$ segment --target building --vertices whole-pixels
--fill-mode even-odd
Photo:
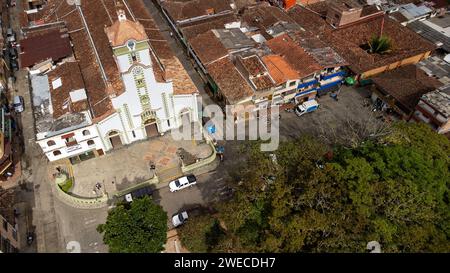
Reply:
[[[355,76],[357,80],[368,78],[404,65],[415,64],[428,57],[435,48],[433,44],[424,39],[414,32],[403,26],[399,23],[391,19],[381,11],[374,6],[363,6],[361,10],[357,5],[346,8],[345,4],[348,1],[336,1],[344,4],[344,8],[340,3],[342,13],[336,14],[340,19],[336,21],[332,20],[333,14],[339,11],[334,8],[337,3],[329,6],[329,2],[325,1],[310,5],[306,8],[297,5],[287,12],[300,26],[309,31],[318,35],[320,39],[331,47],[350,64],[348,67]],[[394,45],[392,49],[389,53],[382,54],[370,53],[368,43],[374,34],[383,35],[389,37]],[[351,11],[362,10],[359,18],[352,13],[348,14],[343,11]],[[351,16],[343,20],[342,16]],[[331,25],[334,22],[336,26]]]
[[[389,71],[371,78],[373,82],[372,91],[372,99],[381,110],[391,109],[394,114],[400,119],[406,120],[410,120],[421,97],[426,94],[444,85],[436,79],[429,76],[415,65],[408,65]]]
[[[413,116],[412,117],[414,121],[423,122],[427,124],[436,131],[441,134],[448,134],[450,131],[450,83],[436,90],[429,93],[423,95],[420,99],[417,105]]]
[[[217,103],[223,106],[227,104],[238,105],[244,105],[255,110],[294,102],[299,103],[337,89],[344,77],[343,67],[348,64],[333,49],[320,41],[316,36],[302,28],[281,8],[270,5],[266,2],[234,8],[232,13],[202,17],[202,20],[191,20],[189,24],[175,18],[183,18],[187,20],[188,13],[181,11],[175,12],[172,6],[173,1],[167,1],[161,4],[168,19],[176,29],[188,52],[195,62],[198,71],[216,99]],[[209,5],[215,5],[213,0]]]
[[[6,112],[5,107],[1,107],[0,112],[0,170],[0,175],[3,175],[13,163],[12,140],[12,134],[11,121],[10,114]]]
[[[0,188],[0,252],[7,253],[11,253],[18,252],[20,248],[20,237],[18,231],[17,219],[12,205],[15,202],[14,197],[14,192],[11,190],[4,190]]]
[[[72,53],[59,61],[43,62],[33,66],[30,70],[37,141],[50,161],[69,160],[74,163],[101,155],[107,152],[135,142],[158,136],[182,125],[182,120],[199,121],[199,112],[198,91],[189,76],[160,33],[141,0],[102,3],[98,1],[87,1],[75,6],[62,2],[55,6],[56,1],[48,1],[47,5],[37,12],[32,14],[28,32],[62,23],[69,36]]]

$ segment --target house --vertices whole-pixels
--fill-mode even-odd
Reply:
[[[291,81],[289,84],[296,87],[297,92],[292,95],[284,96],[286,101],[295,97],[296,102],[301,102],[315,98],[316,95],[323,95],[333,90],[341,84],[345,73],[342,68],[347,64],[345,60],[338,55],[334,50],[324,44],[314,36],[304,31],[300,31],[282,35],[265,42],[273,53],[282,56],[290,66],[297,71],[299,78],[295,86]]]
[[[448,134],[450,131],[450,84],[441,87],[436,90],[423,95],[420,99],[415,109],[414,115],[412,117],[414,121],[420,122],[424,122],[436,131],[441,134]]]
[[[132,143],[161,135],[181,126],[184,119],[195,123],[199,118],[198,91],[179,60],[170,49],[141,0],[128,2],[126,7],[123,3],[87,1],[75,6],[62,2],[53,8],[54,1],[50,1],[39,13],[47,21],[45,25],[63,23],[68,33],[73,52],[70,56],[39,69],[30,70],[37,141],[50,161],[67,160],[73,163],[99,156]],[[29,26],[27,30],[33,30],[34,26]],[[34,19],[38,14],[33,14]]]
[[[415,65],[407,65],[384,73],[371,78],[373,82],[372,91],[372,99],[376,104],[380,105],[380,109],[392,109],[399,119],[410,120],[421,97],[426,94],[444,85],[436,79],[429,76]]]
[[[360,7],[356,4],[346,8],[337,3],[350,3],[342,0],[331,5],[326,1],[310,5],[306,8],[297,5],[287,12],[298,24],[308,31],[317,34],[318,38],[330,46],[349,63],[348,67],[355,76],[357,80],[365,79],[401,66],[418,63],[422,60],[427,58],[435,48],[433,44],[424,39],[414,32],[391,19],[381,11],[374,6],[366,6]],[[370,53],[370,48],[368,43],[373,36],[378,34],[387,36],[391,39],[393,46],[390,52],[382,54],[374,53]],[[356,15],[360,13],[359,17]]]

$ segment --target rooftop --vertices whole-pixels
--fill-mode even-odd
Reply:
[[[141,0],[124,1],[83,1],[80,6],[70,5],[66,1],[48,0],[46,6],[32,17],[40,23],[53,23],[62,20],[67,27],[73,47],[74,55],[78,62],[92,109],[93,117],[100,120],[114,112],[109,95],[120,95],[124,90],[123,82],[114,59],[110,42],[111,38],[113,44],[120,44],[124,38],[128,36],[127,30],[131,24],[138,39],[144,38],[143,28],[154,53],[152,57],[154,73],[158,81],[173,81],[174,94],[191,94],[198,91],[182,65],[173,53],[157,27],[148,11]],[[137,23],[117,23],[117,10],[124,10],[127,19]],[[118,29],[120,35],[114,37],[108,37],[104,30],[105,26],[111,26]]]
[[[53,118],[57,119],[63,115],[69,113],[76,113],[90,110],[86,95],[84,82],[77,61],[69,61],[71,62],[66,62],[60,65],[50,72],[48,73],[48,77],[53,114]]]
[[[280,8],[268,5],[268,3],[260,3],[259,5],[248,7],[242,12],[241,20],[249,27],[255,27],[265,31],[267,30],[275,24],[282,21],[288,23],[295,23],[295,21],[291,18],[282,10]]]
[[[284,58],[279,55],[267,55],[262,57],[262,59],[268,69],[269,73],[274,80],[277,85],[284,83],[289,80],[294,80],[299,79],[299,75],[289,64]]]
[[[432,56],[424,60],[417,64],[417,66],[425,72],[428,76],[436,78],[444,84],[450,84],[450,64],[445,61],[442,59],[436,56]]]
[[[351,69],[356,73],[362,73],[377,68],[430,51],[434,50],[435,46],[407,28],[396,22],[386,16],[378,17],[356,23],[340,29],[334,29],[329,25],[325,21],[322,17],[300,6],[296,6],[288,12],[304,29],[318,34],[320,39],[332,47],[342,57],[348,62]],[[381,30],[383,24],[383,34],[387,36],[392,40],[394,47],[390,53],[384,54],[371,54],[363,48],[368,42],[377,30]],[[320,12],[324,10],[324,2],[320,2],[309,6],[310,9]]]
[[[315,59],[317,63],[318,63],[325,68],[332,67],[345,66],[349,64],[332,48],[323,42],[317,37],[310,32],[302,31],[297,31],[289,34],[289,36],[295,40],[301,47]]]
[[[65,57],[72,55],[72,48],[70,43],[69,34],[67,33],[67,29],[61,28],[53,28],[49,30],[47,29],[31,33],[25,38],[20,41],[21,52],[19,56],[21,67],[30,67],[40,62],[50,59],[54,61],[58,61]]]
[[[233,10],[231,6],[232,2],[231,0],[167,0],[161,2],[161,6],[167,11],[172,19],[176,22],[201,17],[228,12],[230,12]]]
[[[356,0],[336,0],[332,2],[334,8],[336,8],[341,11],[347,11],[357,9],[362,9],[362,5]]]
[[[37,135],[37,139],[43,139],[53,135],[61,134],[75,129],[84,127],[90,124],[90,120],[86,113],[67,111],[63,114],[58,116],[54,114],[53,97],[52,99],[50,89],[52,88],[53,82],[49,80],[48,75],[31,75],[32,97],[32,104],[35,123],[35,128]],[[61,107],[63,106],[57,99],[55,107]]]
[[[206,65],[216,60],[224,57],[228,55],[228,51],[213,32],[212,30],[205,33],[199,35],[194,38],[189,40],[192,49],[196,53],[203,65],[207,66]]]
[[[450,15],[448,14],[443,18],[432,18],[431,20],[423,21],[415,21],[407,25],[407,27],[426,39],[433,43],[438,47],[440,47],[446,51],[450,53]]]
[[[240,56],[238,57],[243,65],[243,66],[249,74],[251,76],[255,77],[268,71],[266,69],[265,67],[257,55],[251,55],[251,56],[245,57]]]
[[[266,42],[266,43],[273,53],[279,55],[284,58],[291,67],[296,70],[300,77],[303,78],[323,69],[323,67],[287,34],[284,34]]]
[[[229,58],[224,58],[219,60],[208,65],[207,68],[209,73],[229,103],[234,104],[246,99],[253,95],[253,91],[245,80],[238,71],[234,65]]]
[[[450,84],[447,84],[432,92],[423,95],[421,99],[431,105],[448,119],[449,117],[450,119]]]
[[[143,25],[138,22],[131,21],[127,19],[124,11],[119,9],[118,14],[119,19],[114,22],[110,27],[105,28],[105,31],[108,37],[109,41],[113,47],[125,45],[126,42],[131,39],[138,41],[142,41],[148,39]]]
[[[211,30],[220,41],[226,49],[231,50],[237,49],[248,48],[252,47],[256,45],[256,42],[250,38],[245,35],[239,28],[234,28],[230,29],[217,29]]]
[[[397,101],[402,105],[401,109],[407,114],[409,114],[413,111],[421,96],[434,90],[443,85],[439,81],[433,78],[429,77],[421,70],[414,65],[407,65],[396,69],[385,72],[384,73],[374,77],[372,79],[375,84],[385,96],[394,98]]]
[[[181,27],[181,33],[182,31],[184,37],[188,40],[197,36],[198,35],[206,32],[213,29],[220,29],[224,28],[224,25],[233,22],[238,21],[237,16],[234,14],[228,14],[223,16],[211,18],[205,21],[199,22],[196,24],[188,25]]]

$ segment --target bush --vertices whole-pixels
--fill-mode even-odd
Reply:
[[[59,185],[60,189],[66,193],[68,193],[71,188],[72,188],[73,184],[73,180],[74,179],[71,178],[67,179],[64,183]]]

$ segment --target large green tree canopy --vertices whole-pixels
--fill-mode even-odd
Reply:
[[[103,240],[108,246],[110,252],[131,253],[154,253],[161,252],[164,248],[163,246],[167,239],[167,213],[163,211],[162,207],[156,204],[148,197],[134,200],[130,205],[119,205],[111,210],[109,212],[106,223],[98,226],[97,230],[103,234]]]
[[[364,252],[369,241],[375,240],[381,243],[383,252],[450,252],[450,217],[449,192],[450,184],[449,167],[450,145],[448,139],[432,131],[424,125],[398,123],[387,137],[364,142],[356,148],[342,147],[326,147],[311,137],[303,137],[294,141],[282,143],[276,153],[276,160],[259,150],[258,144],[246,149],[251,161],[240,173],[240,183],[236,183],[237,192],[233,200],[219,206],[220,217],[226,225],[228,234],[239,239],[238,245],[247,251],[270,252]]]

